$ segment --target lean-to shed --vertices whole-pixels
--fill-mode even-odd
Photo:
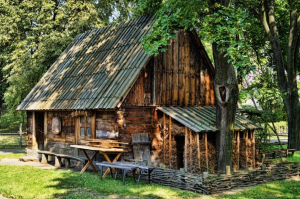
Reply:
[[[141,39],[150,32],[156,16],[150,15],[127,21],[99,29],[89,31],[79,35],[69,45],[18,107],[18,110],[27,110],[27,147],[33,150],[41,149],[74,155],[79,152],[68,147],[72,144],[85,144],[88,139],[99,138],[108,133],[116,137],[121,141],[132,142],[132,135],[138,133],[147,133],[150,143],[149,148],[151,152],[151,164],[165,163],[168,168],[178,169],[183,167],[192,172],[200,172],[208,169],[214,170],[215,160],[215,134],[218,130],[215,125],[215,116],[213,83],[214,69],[210,60],[196,32],[179,30],[176,33],[176,38],[169,41],[168,50],[155,57],[145,53],[141,44]],[[260,127],[238,114],[235,125],[235,141],[234,164],[236,169],[250,165],[255,166],[255,149],[254,130]],[[133,156],[132,147],[128,147],[130,151],[126,156]]]

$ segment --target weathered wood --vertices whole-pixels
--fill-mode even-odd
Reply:
[[[198,163],[198,167],[201,168],[201,161],[200,150],[200,146],[199,133],[196,133],[196,137],[197,147],[197,155]]]
[[[244,135],[245,149],[246,164],[246,168],[248,168],[248,149],[247,145],[248,139],[248,131],[246,131],[248,130],[244,131],[243,135]]]
[[[206,99],[205,101],[205,105],[210,105],[211,103],[211,98],[210,100],[211,94],[210,96],[211,92],[210,93],[211,88],[210,90],[211,85],[210,78],[208,73],[206,69],[205,72],[205,99]]]
[[[152,165],[150,151],[150,147],[148,143],[148,145],[144,144],[136,144],[134,143],[145,142],[149,142],[148,134],[146,133],[135,133],[137,134],[132,134],[132,139],[133,151],[134,159],[141,160],[145,160],[147,161],[147,165]]]
[[[203,107],[205,104],[205,99],[206,101],[205,94],[205,80],[206,82],[205,77],[205,70],[201,69],[200,78],[201,82],[200,89],[200,103]]]
[[[237,170],[239,170],[240,166],[240,133],[241,132],[237,131]]]
[[[47,121],[47,111],[45,111],[44,114],[44,147],[43,145],[44,148],[42,149],[46,149],[48,144],[48,138],[47,137],[48,131],[47,124],[48,126]]]
[[[167,94],[167,99],[166,103],[168,104],[172,104],[172,94],[173,88],[172,90],[173,78],[173,71],[174,67],[173,58],[173,42],[171,38],[169,41],[169,43],[167,53],[167,77],[168,75],[167,82],[167,89],[166,96]]]
[[[208,172],[208,153],[207,140],[207,132],[204,133],[205,148],[206,164],[207,170]]]
[[[190,165],[190,169],[191,171],[193,166],[192,161],[193,157],[194,158],[192,153],[193,149],[193,141],[192,136],[192,132],[189,128],[189,137],[190,139],[189,144],[190,148],[189,146],[190,156],[190,161],[189,159]]]
[[[166,128],[167,130],[166,123],[166,116],[164,112],[163,115],[163,161],[165,165],[166,163]]]
[[[252,166],[253,170],[256,166],[255,155],[255,141],[254,130],[250,130],[252,131],[249,133],[251,133],[252,143],[252,163],[253,161]]]
[[[171,168],[172,164],[171,166],[171,161],[170,161],[172,157],[172,119],[173,118],[169,117],[169,168]]]
[[[32,113],[32,150],[38,150],[37,136],[36,127],[36,114],[34,110]]]
[[[91,117],[91,127],[92,135],[92,139],[95,139],[96,137],[96,114],[95,111]]]
[[[188,167],[187,156],[187,152],[188,138],[188,130],[186,126],[185,127],[185,138],[184,153],[184,165],[185,171],[188,171]]]
[[[181,106],[184,105],[185,89],[185,57],[184,59],[185,53],[185,48],[184,41],[183,32],[181,29],[178,33],[179,51],[179,56],[178,54],[179,60],[179,67],[178,74],[179,72],[178,80],[179,100],[178,104]]]
[[[178,91],[179,69],[179,46],[178,37],[178,33],[177,31],[176,36],[177,36],[175,40],[174,38],[173,49],[174,49],[173,56],[174,67],[173,76],[173,93],[172,104],[176,106],[178,103]]]
[[[191,88],[190,90],[191,83],[190,85],[191,80],[190,80],[191,75],[190,70],[190,49],[189,36],[187,32],[184,33],[184,37],[185,43],[184,42],[185,54],[185,87],[185,106],[189,106],[190,104],[190,94]]]

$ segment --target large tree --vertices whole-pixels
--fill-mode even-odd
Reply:
[[[112,22],[120,21],[128,18],[130,14],[132,5],[131,0],[125,0],[115,1],[103,0],[99,1],[95,0],[86,1],[68,0],[69,1],[56,0],[42,1],[44,0],[33,1],[23,0],[25,1],[15,0],[0,0],[0,19],[1,23],[0,34],[0,67],[2,77],[0,85],[6,84],[4,91],[5,104],[10,108],[15,108],[27,94],[56,59],[77,34],[93,29],[102,27]],[[0,90],[0,99],[2,99],[3,90]]]
[[[144,38],[144,46],[147,52],[155,55],[162,51],[166,50],[165,46],[168,44],[168,40],[176,35],[174,33],[178,28],[189,29],[196,29],[201,37],[212,42],[213,56],[215,69],[214,86],[216,98],[217,114],[217,126],[220,130],[217,135],[217,150],[218,172],[224,172],[226,165],[231,165],[232,159],[233,136],[234,130],[234,123],[238,94],[238,88],[236,74],[234,66],[241,71],[250,66],[250,60],[244,56],[247,51],[245,43],[241,40],[236,39],[242,34],[246,27],[245,22],[247,15],[243,10],[234,8],[229,0],[181,0],[183,1],[172,0],[162,1],[149,0],[145,1],[139,1],[137,10],[137,14],[147,14],[156,12],[156,21],[153,26],[151,35]]]
[[[268,37],[273,54],[274,66],[277,72],[278,86],[282,95],[288,119],[288,139],[289,137],[288,147],[300,150],[300,130],[299,99],[297,84],[297,71],[299,71],[299,57],[300,35],[300,31],[299,27],[300,23],[300,1],[285,1],[265,0],[261,0],[260,5],[260,16],[262,25]]]

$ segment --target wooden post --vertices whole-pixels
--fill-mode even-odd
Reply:
[[[36,122],[35,111],[32,112],[32,118],[33,116],[32,121],[32,149],[33,151],[38,150],[38,146],[36,138]]]
[[[206,131],[204,135],[205,137],[204,136],[205,142],[205,152],[206,160],[207,172],[208,170],[208,152],[207,139],[207,133]]]
[[[237,131],[237,170],[239,170],[239,166],[240,156],[240,133],[241,132]]]
[[[20,148],[22,148],[22,123],[20,123],[19,128],[20,141],[19,145],[20,143]]]
[[[44,144],[43,149],[46,150],[48,143],[48,141],[47,136],[48,132],[47,129],[48,131],[47,125],[48,127],[47,120],[47,111],[44,111]]]
[[[197,152],[198,164],[199,168],[201,168],[201,164],[200,151],[200,146],[199,133],[196,133],[196,137],[197,147]]]
[[[255,163],[255,141],[254,130],[251,131],[252,141],[252,158],[253,164],[252,162],[252,167],[254,170],[256,166]]]
[[[190,45],[189,36],[187,32],[184,32],[184,36],[185,44],[184,42],[185,52],[185,81],[185,100],[185,106],[189,106],[190,104],[190,74],[191,76],[190,71]]]
[[[163,113],[163,160],[165,165],[166,163],[166,159],[165,161],[166,153],[166,135],[165,137],[166,131],[165,133],[166,129],[166,120],[165,113]]]
[[[193,166],[192,161],[192,155],[193,157],[192,152],[192,132],[193,131],[189,130],[190,144],[189,150],[190,152],[190,161],[189,159],[190,165],[190,171],[192,171],[192,164]]]
[[[246,163],[246,169],[248,166],[248,153],[247,149],[248,135],[248,131],[246,131],[245,133],[244,131],[244,136],[245,140],[244,138],[245,145],[245,149]]]
[[[187,147],[188,137],[187,139],[188,134],[188,130],[186,126],[185,127],[185,141],[184,156],[184,167],[186,172],[188,168],[187,161]]]
[[[91,119],[91,124],[92,138],[95,139],[96,137],[96,112],[94,112],[90,119]]]
[[[172,131],[171,127],[172,123],[172,119],[169,115],[169,166],[170,170],[171,168],[172,163],[171,165],[172,152],[171,154],[172,146],[172,137],[171,133]]]

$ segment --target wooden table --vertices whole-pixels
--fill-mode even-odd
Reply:
[[[84,145],[70,145],[71,147],[81,149],[88,161],[86,165],[85,165],[81,171],[82,174],[90,165],[92,167],[95,173],[99,173],[93,164],[93,161],[98,153],[101,153],[105,158],[107,162],[116,162],[122,154],[122,153],[127,152],[127,150],[120,148],[108,148],[96,147]],[[111,161],[109,157],[108,158],[108,154],[116,154],[116,157]],[[88,151],[86,150],[94,151],[94,154],[90,158],[89,156],[86,151]],[[110,168],[108,168],[105,172],[102,177],[105,178],[110,171]],[[112,168],[114,172],[116,171],[114,170],[116,169]]]

